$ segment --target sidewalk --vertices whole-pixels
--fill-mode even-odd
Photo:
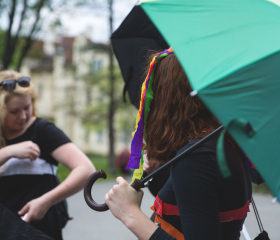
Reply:
[[[63,231],[64,240],[132,240],[136,238],[120,221],[113,216],[109,210],[105,212],[98,212],[94,211],[88,207],[84,199],[83,192],[82,191],[68,199],[69,214],[74,220],[69,221]],[[99,203],[104,203],[104,196],[112,187],[117,182],[113,181],[106,181],[99,179],[94,185],[92,189],[92,196],[95,201]],[[143,201],[141,207],[144,213],[148,216],[152,215],[152,210],[148,209],[153,205],[154,197],[150,193],[148,189],[143,189],[144,193]]]
[[[268,195],[254,194],[253,197],[260,217],[263,225],[263,227],[268,233],[271,240],[280,240],[280,205],[277,201],[275,204],[272,204],[272,196]],[[245,222],[245,226],[252,240],[257,236],[260,232],[254,211],[251,204],[250,205],[250,213],[249,213]],[[241,240],[245,239],[242,235]]]
[[[74,218],[74,219],[68,222],[63,232],[64,240],[130,240],[137,239],[123,224],[112,215],[110,211],[102,212],[97,212],[90,209],[85,202],[82,191],[68,199],[68,203],[70,216]],[[271,240],[280,240],[280,203],[271,204],[272,197],[267,195],[254,195],[254,199],[265,230],[268,232]],[[112,187],[115,183],[115,181],[106,181],[99,179],[93,187],[93,197],[96,202],[100,203],[104,203],[104,196]],[[254,212],[251,205],[250,207],[250,212],[245,222],[245,226],[252,240],[260,233]],[[141,207],[144,213],[149,217],[153,212],[149,209],[153,204],[154,198],[150,193],[148,189],[143,189],[144,193],[143,201]],[[243,234],[240,239],[245,240]]]

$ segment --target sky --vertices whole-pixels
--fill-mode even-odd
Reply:
[[[110,37],[109,32],[108,13],[105,11],[93,9],[82,9],[74,9],[70,12],[63,11],[59,13],[59,14],[63,27],[62,32],[67,36],[75,36],[87,32],[91,29],[90,37],[93,42],[100,43],[107,43]],[[137,0],[114,0],[114,31],[121,23],[132,9],[137,2]],[[56,15],[45,11],[44,25],[43,28],[45,30],[43,35],[40,36],[40,38],[51,38],[50,30],[48,30],[48,27]],[[2,15],[0,19],[0,28],[7,29],[8,24],[8,20],[7,16]]]
[[[99,43],[104,43],[108,42],[109,38],[109,29],[108,16],[100,10],[94,12],[89,9],[84,10],[86,11],[81,11],[76,14],[61,14],[61,20],[64,27],[64,32],[66,35],[73,36],[78,35],[82,33],[89,32],[89,29],[91,29],[91,41]],[[135,4],[136,4],[137,0],[124,0],[120,1],[116,0],[114,8],[114,31],[121,23],[132,9]]]

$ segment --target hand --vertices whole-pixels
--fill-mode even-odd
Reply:
[[[143,165],[143,169],[148,175],[155,171],[156,169],[160,167],[160,162],[152,159],[150,160],[147,159],[147,154],[144,154],[143,158],[144,162]]]
[[[34,220],[38,220],[43,218],[50,207],[50,206],[47,205],[41,197],[32,200],[25,205],[18,213],[18,214],[22,216],[23,220],[29,223],[30,221]]]
[[[128,184],[122,177],[118,177],[115,181],[119,184],[118,185],[114,185],[112,189],[105,195],[105,201],[114,216],[123,222],[130,216],[137,215],[140,210],[140,206],[142,201],[143,195],[143,191],[141,190],[137,191]]]
[[[10,155],[13,157],[22,158],[20,159],[28,158],[33,161],[34,160],[40,156],[40,149],[38,145],[31,141],[25,141],[23,142],[7,146],[7,148],[9,148]]]

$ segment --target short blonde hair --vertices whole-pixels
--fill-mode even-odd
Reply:
[[[4,121],[6,114],[6,104],[12,96],[30,96],[32,101],[33,112],[32,115],[36,117],[36,112],[35,105],[37,98],[37,93],[31,83],[29,87],[22,87],[18,85],[20,84],[16,84],[16,86],[14,90],[10,92],[5,90],[1,87],[0,88],[0,148],[4,146],[5,146],[5,142],[3,134],[4,122]],[[0,82],[10,79],[18,79],[24,76],[20,73],[12,70],[7,70],[3,71],[0,71]]]

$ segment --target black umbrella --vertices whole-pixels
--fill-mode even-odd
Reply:
[[[127,16],[118,29],[112,34],[111,39],[113,49],[120,66],[120,67],[125,84],[123,94],[125,102],[125,93],[128,92],[131,103],[138,108],[139,108],[142,81],[145,74],[145,68],[147,64],[147,57],[150,51],[162,51],[165,49],[169,48],[169,46],[157,29],[139,5],[136,5]]]
[[[52,238],[51,238],[46,235],[25,222],[0,203],[0,239],[11,240],[52,240]]]

